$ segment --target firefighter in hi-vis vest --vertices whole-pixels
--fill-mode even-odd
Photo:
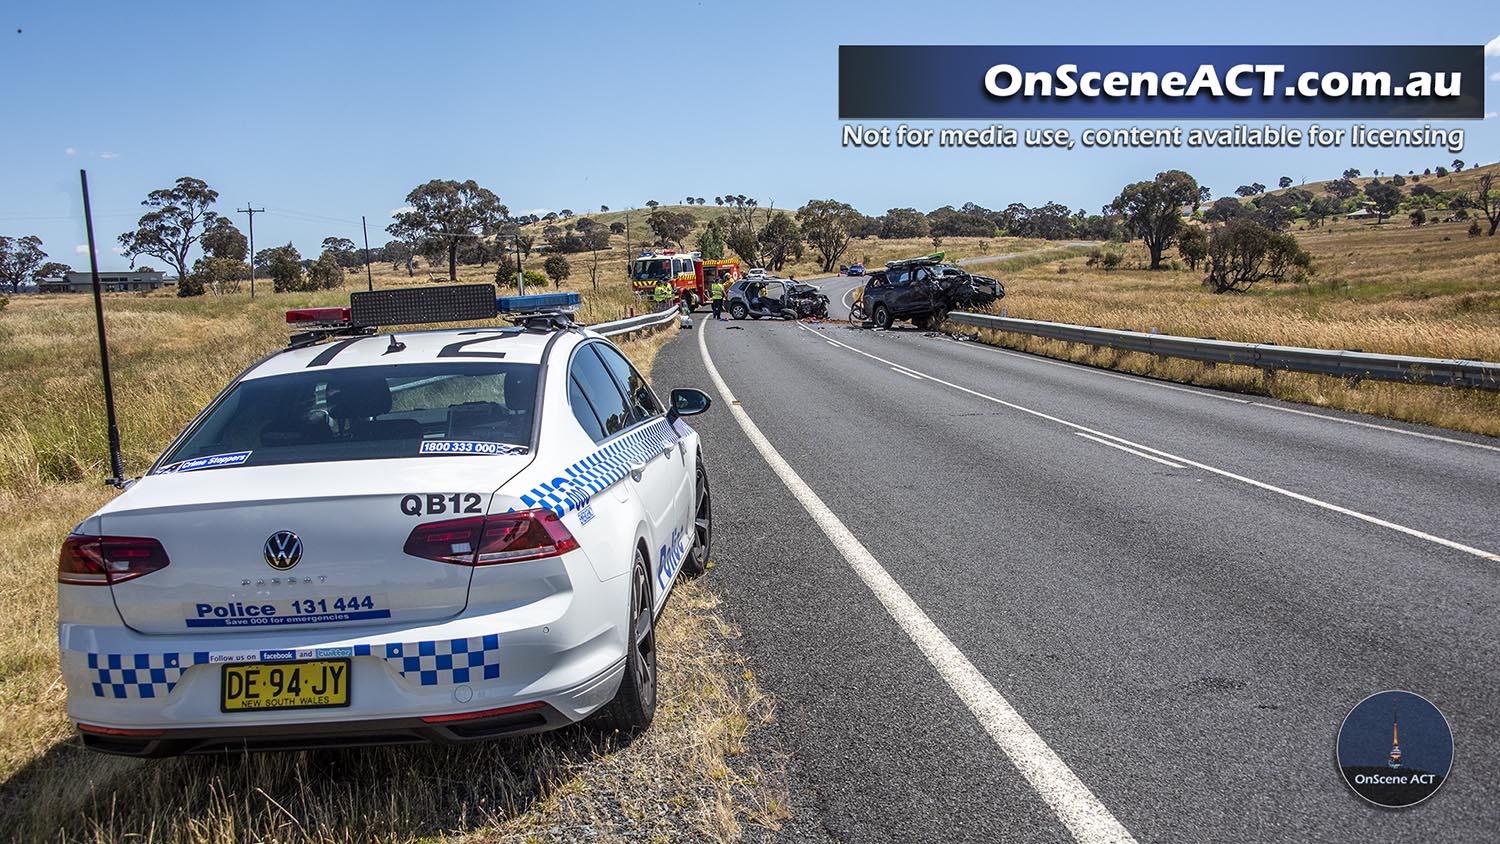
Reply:
[[[723,308],[726,291],[726,286],[729,280],[729,274],[728,270],[722,270],[710,285],[710,292],[711,306],[713,317],[717,320],[723,321],[725,318],[723,314]]]
[[[672,283],[669,280],[663,279],[657,282],[653,291],[653,301],[658,304],[662,304],[671,300],[673,291]]]

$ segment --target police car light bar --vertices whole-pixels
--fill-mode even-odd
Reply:
[[[376,327],[488,320],[500,315],[513,322],[533,328],[572,326],[572,315],[581,304],[581,295],[576,292],[497,297],[492,284],[480,283],[426,288],[407,288],[352,293],[349,307],[320,307],[292,309],[285,312],[286,323],[308,329],[292,337],[291,346],[302,346],[332,336],[374,333]]]

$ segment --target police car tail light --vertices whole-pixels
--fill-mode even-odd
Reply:
[[[105,585],[124,582],[164,568],[169,564],[169,559],[162,544],[157,539],[133,537],[91,536],[74,534],[67,537],[60,553],[57,578],[59,582],[80,585]]]
[[[546,510],[533,510],[492,516],[442,521],[416,526],[403,548],[406,554],[440,562],[476,566],[515,562],[559,555],[578,548],[579,544],[553,512]]]
[[[551,510],[531,510],[521,512],[488,517],[476,564],[485,565],[526,560],[559,555],[578,548],[579,544]]]

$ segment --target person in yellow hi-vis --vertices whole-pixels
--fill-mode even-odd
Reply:
[[[653,293],[653,301],[658,304],[662,304],[671,300],[673,288],[670,282],[666,280],[661,280],[656,283]]]
[[[710,295],[712,314],[715,320],[724,320],[723,308],[726,291],[726,284],[729,277],[728,271],[721,271],[718,276],[714,278],[710,286]]]

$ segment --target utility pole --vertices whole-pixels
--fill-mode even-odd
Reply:
[[[361,215],[361,221],[364,243],[364,255],[367,273],[367,290],[373,291],[373,282],[370,265],[370,252],[368,242],[368,234],[365,216]]]
[[[249,218],[248,230],[249,236],[250,293],[252,300],[255,294],[255,272],[254,263],[255,257],[253,223],[255,213],[264,213],[265,208],[255,209],[247,202],[247,208],[235,210],[239,213],[246,213]]]

